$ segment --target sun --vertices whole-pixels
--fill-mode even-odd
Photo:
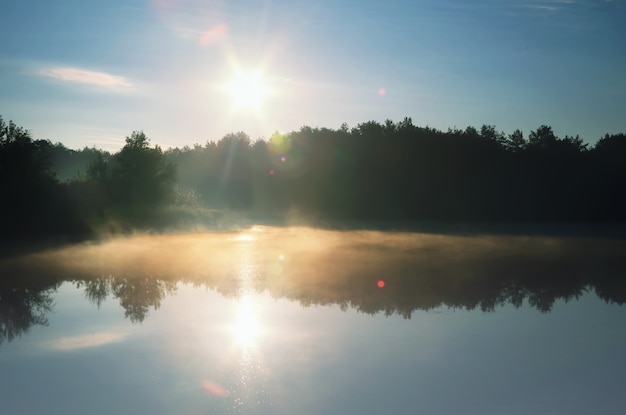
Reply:
[[[256,71],[249,72],[241,70],[237,70],[230,82],[226,85],[225,89],[232,99],[233,108],[237,110],[253,110],[255,111],[260,109],[264,98],[268,95],[269,90],[260,72]]]

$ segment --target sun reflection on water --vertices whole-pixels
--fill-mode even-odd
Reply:
[[[247,242],[254,241],[257,239],[255,236],[248,233],[243,233],[241,234],[236,236],[234,240]]]
[[[246,412],[262,406],[272,406],[272,401],[267,386],[269,373],[264,353],[263,343],[266,331],[262,322],[260,306],[255,294],[243,295],[238,301],[235,318],[230,327],[233,345],[231,352],[235,353],[237,365],[233,367],[233,373],[236,378],[234,392],[231,396],[234,410],[238,412]]]
[[[247,296],[240,299],[235,321],[232,325],[232,332],[237,345],[245,349],[249,348],[256,345],[258,338],[261,333],[261,326],[258,319],[258,312],[255,308],[250,297]]]
[[[264,343],[269,340],[267,326],[263,319],[263,312],[265,307],[258,291],[258,282],[260,275],[258,251],[263,239],[264,228],[255,226],[239,234],[235,239],[237,243],[237,248],[233,253],[233,258],[236,262],[236,268],[233,276],[237,282],[238,288],[238,297],[235,301],[234,316],[227,328],[231,337],[231,352],[235,357],[237,364],[233,369],[232,373],[237,379],[231,395],[234,410],[238,412],[246,412],[262,406],[271,405],[271,398],[267,386],[269,371],[266,362]]]

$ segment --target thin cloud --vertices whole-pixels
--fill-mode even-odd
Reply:
[[[539,10],[548,11],[557,11],[567,7],[576,6],[574,5],[580,4],[580,0],[536,0],[536,1],[519,4],[517,4],[517,7]]]
[[[59,351],[70,351],[74,350],[101,346],[109,344],[116,343],[123,341],[128,335],[127,333],[111,332],[101,332],[84,335],[72,336],[60,338],[51,342],[50,347],[51,349]]]
[[[561,6],[559,4],[552,1],[546,2],[538,2],[519,4],[514,5],[514,7],[521,9],[536,10],[541,11],[554,12],[560,10]]]
[[[98,71],[93,71],[75,67],[48,67],[39,70],[38,75],[55,79],[65,82],[75,83],[100,87],[110,89],[128,89],[133,87],[132,82],[127,78],[120,76]]]
[[[110,126],[90,125],[88,124],[72,123],[67,125],[69,131],[70,131],[76,136],[81,136],[81,144],[88,146],[95,146],[101,149],[114,152],[119,150],[123,146],[125,141],[124,138],[127,132],[122,129],[114,128],[110,128]]]
[[[555,12],[578,11],[580,14],[592,9],[597,10],[614,10],[618,7],[623,10],[625,3],[615,2],[612,0],[529,0],[531,1],[526,0],[521,2],[513,2],[512,7],[519,9],[535,10],[541,12]]]
[[[535,6],[529,6],[529,8],[534,8],[539,10],[552,11],[556,11],[560,9],[560,7],[544,5],[539,5]]]

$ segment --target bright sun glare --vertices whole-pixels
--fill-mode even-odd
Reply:
[[[226,90],[232,100],[233,108],[237,110],[245,109],[252,110],[259,110],[263,100],[268,93],[268,88],[259,72],[249,72],[238,70],[231,81],[226,86]]]
[[[233,334],[238,345],[245,348],[252,346],[255,344],[260,332],[260,328],[254,308],[248,299],[242,299],[238,311],[236,320],[232,326]]]

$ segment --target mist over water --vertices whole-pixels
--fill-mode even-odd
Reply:
[[[62,248],[0,262],[1,275],[18,275],[24,281],[81,281],[86,284],[105,280],[146,281],[174,284],[179,281],[208,286],[227,296],[239,296],[247,293],[268,291],[272,296],[297,300],[304,304],[337,304],[370,313],[382,311],[388,314],[398,313],[408,318],[415,309],[429,309],[443,304],[454,307],[493,309],[496,305],[510,302],[519,306],[526,299],[543,311],[548,311],[556,298],[572,299],[591,289],[606,300],[622,303],[626,297],[617,288],[625,286],[621,281],[626,269],[626,242],[618,240],[524,236],[465,236],[369,231],[338,231],[299,227],[253,226],[242,230],[223,232],[162,235],[140,235]]]

